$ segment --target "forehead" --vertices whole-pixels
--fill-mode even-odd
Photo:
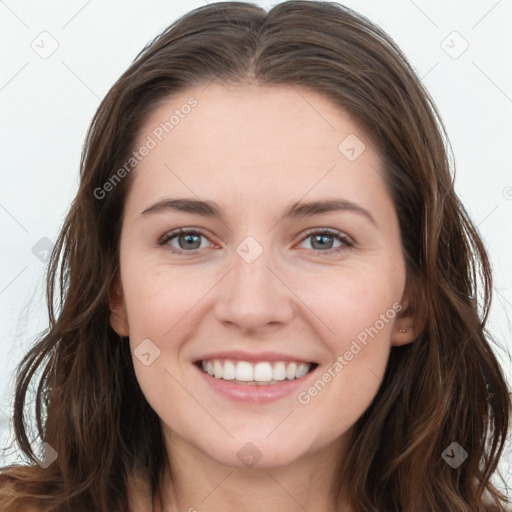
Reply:
[[[323,157],[317,150],[321,148],[337,155],[340,140],[351,133],[363,137],[359,128],[350,115],[328,98],[319,92],[293,85],[254,85],[228,86],[213,82],[203,89],[189,89],[163,101],[146,120],[142,127],[139,142],[144,136],[152,134],[159,144],[164,138],[169,146],[179,143],[181,150],[186,150],[200,142],[210,150],[212,146],[222,148],[224,155],[239,154],[241,148],[235,143],[246,142],[244,150],[259,159],[264,158],[267,149],[275,151],[293,148],[297,160],[311,148],[315,149],[315,158]]]
[[[306,194],[343,194],[364,202],[364,195],[386,194],[381,160],[352,117],[321,93],[300,87],[287,85],[244,85],[235,87],[213,82],[204,89],[191,88],[165,100],[152,112],[142,125],[136,145],[136,150],[146,144],[152,147],[136,166],[134,187],[138,196],[162,196],[168,192],[224,199],[237,197],[239,201],[262,200],[261,194],[269,201],[282,197],[299,199]]]

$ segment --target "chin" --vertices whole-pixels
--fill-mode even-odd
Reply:
[[[201,442],[197,447],[208,457],[220,464],[241,469],[271,469],[286,466],[292,464],[308,454],[314,447],[308,442],[302,433],[275,432],[261,431],[247,431],[240,433],[231,432],[235,438],[227,436],[217,441]]]

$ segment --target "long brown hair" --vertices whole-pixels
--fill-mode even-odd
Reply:
[[[47,278],[49,328],[22,361],[18,371],[14,407],[14,426],[17,443],[32,464],[7,468],[0,479],[12,492],[3,494],[3,511],[11,506],[37,504],[38,510],[67,511],[95,510],[112,512],[128,510],[127,481],[136,470],[145,472],[155,492],[166,461],[159,419],[143,396],[136,379],[128,343],[123,343],[109,325],[109,293],[119,274],[119,244],[124,202],[132,180],[130,172],[104,195],[98,192],[130,158],[141,125],[159,102],[190,87],[204,85],[213,80],[237,84],[251,82],[309,88],[324,94],[354,117],[386,163],[386,177],[399,219],[408,280],[416,289],[411,308],[425,326],[415,343],[392,348],[385,377],[373,402],[354,426],[352,442],[335,479],[332,496],[338,500],[343,485],[354,512],[482,511],[485,494],[499,511],[506,500],[490,482],[502,453],[510,417],[510,394],[485,327],[491,300],[492,278],[488,258],[477,232],[453,189],[453,162],[442,121],[429,95],[397,46],[378,26],[349,9],[331,2],[291,1],[276,5],[268,13],[254,4],[224,1],[198,8],[176,21],[144,49],[106,95],[92,121],[82,154],[80,187],[51,256]],[[57,458],[46,470],[35,463],[32,445],[34,435],[57,451]],[[443,453],[454,441],[468,452],[468,457],[456,470],[443,460]],[[30,431],[28,405],[35,406],[36,432]]]

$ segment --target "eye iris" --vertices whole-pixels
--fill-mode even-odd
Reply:
[[[312,247],[315,249],[319,249],[332,248],[333,238],[331,235],[323,234],[317,234],[319,235],[315,235],[311,238],[313,238]],[[315,246],[315,245],[318,241],[320,244],[319,246]],[[329,247],[326,246],[328,245]]]
[[[199,248],[201,244],[200,235],[190,234],[183,234],[185,235],[180,235],[178,238],[180,248],[183,249],[189,248],[190,249],[195,249]],[[185,240],[185,245],[181,242]],[[192,242],[193,246],[192,245],[188,242]]]
[[[200,248],[201,244],[201,235],[192,233],[184,233],[177,236],[178,242],[180,249],[192,249],[192,250]],[[323,249],[331,249],[335,238],[331,235],[326,233],[320,233],[322,234],[311,235],[312,242],[312,246],[314,250]]]

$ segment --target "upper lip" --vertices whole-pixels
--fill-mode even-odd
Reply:
[[[312,363],[313,361],[294,355],[276,352],[249,352],[241,350],[231,350],[229,351],[222,351],[206,354],[198,358],[195,362],[199,362],[205,360],[212,360],[216,359],[221,360],[228,360],[252,362],[279,361],[290,361],[304,363]]]

